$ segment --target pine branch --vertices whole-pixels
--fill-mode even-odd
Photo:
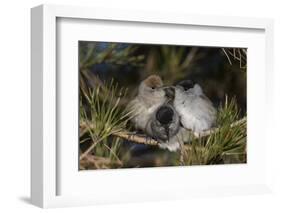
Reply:
[[[117,137],[125,139],[130,141],[133,142],[141,144],[152,145],[158,145],[159,142],[149,137],[141,136],[134,133],[129,132],[125,131],[118,131],[120,132],[115,132],[111,134]],[[93,125],[88,122],[87,122],[83,121],[85,122],[80,122],[80,132],[84,132],[89,128],[93,129],[94,127]]]
[[[152,145],[154,146],[159,144],[159,142],[149,137],[140,136],[133,133],[127,132],[123,131],[125,132],[118,132],[111,134],[113,135],[130,141],[141,144]]]
[[[140,144],[152,145],[154,146],[159,144],[159,142],[149,137],[145,136],[141,136],[131,132],[123,131],[119,131],[121,132],[116,132],[111,134],[114,135],[114,136],[125,139],[132,142]],[[212,134],[219,132],[220,128],[212,128],[212,129],[201,132],[202,133],[192,132],[191,130],[187,130],[188,133],[192,133],[194,138],[197,139],[207,137],[211,135]],[[94,128],[91,124],[84,121],[85,122],[80,122],[80,132],[85,132],[86,129],[91,128],[93,129]],[[230,125],[230,128],[233,128],[245,122],[246,121],[246,117],[243,118],[235,122]]]

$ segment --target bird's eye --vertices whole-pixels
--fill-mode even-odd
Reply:
[[[156,87],[151,87],[152,90],[156,89],[154,88]]]

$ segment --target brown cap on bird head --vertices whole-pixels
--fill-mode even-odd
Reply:
[[[161,77],[157,75],[151,75],[144,80],[145,85],[151,88],[158,88],[164,85],[163,84]]]

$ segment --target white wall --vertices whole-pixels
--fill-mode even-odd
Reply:
[[[0,33],[0,70],[1,74],[0,83],[1,102],[0,107],[0,143],[1,147],[0,156],[1,171],[0,180],[0,208],[1,212],[21,211],[36,212],[40,210],[28,204],[30,161],[29,155],[30,143],[30,114],[29,110],[30,104],[30,7],[45,3],[68,4],[74,5],[78,4],[84,6],[97,6],[130,9],[130,8],[182,12],[197,14],[207,14],[260,17],[269,17],[275,19],[275,70],[276,74],[275,81],[275,96],[279,98],[275,103],[275,109],[276,137],[279,132],[279,123],[281,106],[280,101],[281,63],[279,59],[281,55],[281,15],[278,1],[269,0],[257,1],[235,0],[231,1],[219,0],[168,1],[167,4],[163,1],[142,0],[138,1],[106,0],[102,1],[84,0],[77,2],[73,0],[40,1],[34,0],[7,0],[1,2],[0,13],[0,25],[2,29]],[[146,211],[169,212],[173,211],[196,212],[274,212],[280,212],[281,190],[281,171],[279,163],[281,163],[279,151],[281,147],[280,139],[274,142],[272,155],[274,159],[273,168],[276,168],[275,177],[275,193],[271,195],[256,196],[201,199],[197,199],[181,201],[135,204],[102,206],[52,210],[52,212],[68,211],[73,212],[79,211],[104,212],[129,212],[133,211],[140,212]]]

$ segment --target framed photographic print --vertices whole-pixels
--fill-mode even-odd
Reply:
[[[270,174],[267,149],[270,145],[269,135],[271,122],[269,116],[272,100],[270,93],[272,75],[272,20],[250,18],[199,16],[184,14],[168,14],[144,11],[126,11],[95,8],[88,8],[44,5],[32,9],[32,151],[31,197],[34,204],[43,207],[86,205],[99,203],[132,202],[147,200],[160,200],[213,195],[224,195],[262,193],[270,191]]]

